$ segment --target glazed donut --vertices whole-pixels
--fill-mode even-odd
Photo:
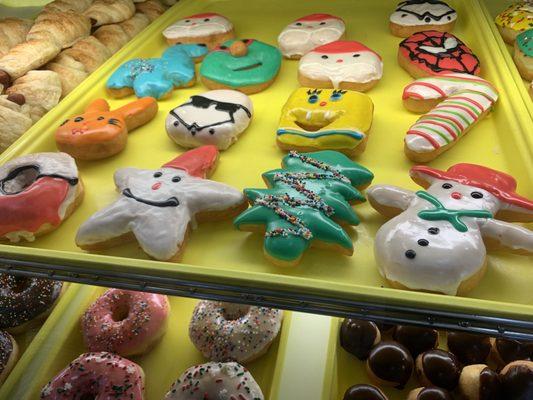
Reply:
[[[525,342],[516,340],[500,338],[495,339],[491,339],[492,349],[492,358],[498,365],[502,366],[517,360],[529,360],[533,359],[533,342]]]
[[[3,383],[11,371],[15,364],[18,359],[19,354],[19,350],[16,342],[12,336],[8,333],[0,330],[0,385]]]
[[[165,334],[170,307],[167,296],[163,295],[117,289],[109,289],[90,306],[83,315],[81,323],[84,341],[89,351],[106,351],[116,353],[125,356],[137,355],[145,352]]]
[[[249,362],[265,354],[272,342],[277,336],[280,330],[283,315],[282,310],[212,301],[200,301],[194,310],[189,327],[189,337],[198,350],[207,358],[212,361],[236,361],[240,363]]]
[[[0,321],[0,329],[4,329],[13,334],[17,334],[25,331],[47,316],[60,296],[62,291],[63,286],[62,282],[36,278],[22,277],[6,274],[0,274],[0,310],[2,310]]]
[[[141,367],[133,362],[114,354],[103,352],[97,353],[86,353],[81,355],[73,361],[55,377],[42,388],[40,400],[90,399],[115,399],[144,400],[144,373]]]
[[[194,366],[186,370],[174,383],[166,395],[164,400],[194,400],[217,399],[246,400],[244,399],[264,400],[263,394],[259,386],[247,369],[235,362],[222,363],[214,362],[210,362],[205,364]]]

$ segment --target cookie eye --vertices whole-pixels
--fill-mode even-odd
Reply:
[[[471,193],[471,197],[476,199],[480,199],[483,198],[483,194],[479,192],[475,191]]]
[[[302,23],[298,22],[294,24],[297,26],[302,26]]]
[[[324,22],[322,22],[318,25],[324,25],[327,23]]]
[[[84,120],[84,118],[82,117],[76,117],[74,120],[74,122],[80,122]]]
[[[162,176],[162,173],[160,172],[155,172],[153,175],[154,178],[158,178]]]
[[[104,117],[102,116],[98,117],[97,120],[100,120],[98,121],[103,120],[104,120]]]
[[[118,126],[119,124],[119,120],[118,120],[114,118],[110,118],[108,121],[109,124]]]
[[[426,17],[425,20],[426,23],[430,23],[431,21],[432,20],[428,17]]]
[[[331,95],[330,98],[331,101],[339,101],[346,92],[347,91],[338,90],[334,90]]]
[[[449,183],[444,183],[442,186],[442,188],[447,189],[451,189],[453,186]]]
[[[209,18],[205,18],[204,21],[205,22],[211,21],[210,20]]]
[[[416,256],[416,252],[413,250],[408,250],[405,252],[405,256],[409,259],[414,259]]]
[[[209,129],[209,132],[212,136],[215,132],[215,129]]]
[[[352,56],[355,58],[360,57],[360,54],[356,53]]]
[[[330,58],[326,55],[322,55],[321,58],[323,59],[327,59]]]
[[[171,181],[176,183],[181,181],[181,177],[177,176],[175,176],[171,179],[173,180]]]
[[[178,121],[174,121],[173,124],[175,127],[179,126],[179,122]]]
[[[313,104],[317,102],[319,98],[316,94],[313,94],[309,96],[308,101],[311,104]]]
[[[408,14],[402,14],[401,17],[404,18],[408,16]]]
[[[184,21],[187,23],[192,22],[190,21],[192,20],[188,19]]]

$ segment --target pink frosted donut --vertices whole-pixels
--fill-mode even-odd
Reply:
[[[170,307],[167,296],[163,295],[117,289],[109,289],[90,306],[84,314],[81,321],[84,341],[89,351],[106,351],[116,353],[125,356],[137,355],[145,352],[165,333]]]
[[[97,353],[84,353],[72,362],[42,389],[40,399],[45,400],[86,399],[110,400],[115,399],[144,400],[144,373],[141,367],[131,361],[114,354],[103,352]]]

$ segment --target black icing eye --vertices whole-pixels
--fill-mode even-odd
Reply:
[[[475,191],[471,193],[471,197],[476,199],[480,199],[483,198],[483,194],[479,192]]]
[[[103,120],[104,120],[104,117],[102,116],[98,117],[97,120],[100,120],[98,121]]]
[[[215,129],[209,129],[209,132],[212,136],[215,132]]]
[[[222,45],[219,47],[221,50],[225,50],[229,48],[228,47],[224,45]]]
[[[408,14],[402,14],[401,17],[404,18],[408,16]]]
[[[208,22],[211,20],[209,18],[205,18],[204,21],[204,22]]]
[[[108,121],[108,123],[112,125],[117,125],[118,127],[119,123],[119,120],[118,120],[114,118],[110,118]]]
[[[327,59],[330,58],[326,55],[322,55],[321,58],[323,59]]]
[[[179,126],[179,122],[178,121],[174,121],[173,124],[175,127]]]
[[[188,19],[184,21],[187,23],[192,22],[190,21],[192,20]]]
[[[405,252],[405,256],[409,259],[414,259],[416,256],[416,252],[413,250],[408,250]]]
[[[434,235],[438,234],[440,231],[440,229],[436,227],[432,227],[428,228],[428,233]]]
[[[84,120],[84,118],[82,117],[76,117],[74,120],[74,122],[80,122]]]
[[[153,175],[154,178],[158,178],[162,176],[162,173],[160,172],[155,172]]]
[[[322,22],[318,25],[324,25],[327,23],[324,22]]]
[[[177,176],[176,176],[172,178],[172,182],[175,182],[176,183],[181,181],[181,177]]]
[[[62,122],[60,126],[62,126],[66,124],[68,121],[69,123],[69,119],[66,119],[63,123]]]
[[[429,245],[429,241],[425,239],[420,239],[417,241],[418,245],[423,246],[427,246]]]
[[[453,187],[452,184],[448,183],[444,183],[442,186],[442,188],[447,189],[451,189]]]
[[[297,26],[302,26],[302,23],[298,22],[294,24]]]
[[[449,22],[451,20],[451,16],[449,16],[447,18]]]
[[[426,17],[425,20],[426,23],[430,23],[431,21],[432,20],[428,17]]]
[[[360,57],[360,54],[356,53],[352,56],[355,58]]]

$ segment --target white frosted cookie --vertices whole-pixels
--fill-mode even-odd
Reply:
[[[169,44],[184,43],[199,43],[206,44],[210,50],[216,47],[221,43],[234,37],[234,28],[232,23],[225,17],[219,14],[213,13],[204,13],[188,16],[178,21],[168,27],[163,31],[163,35]]]
[[[166,129],[170,138],[183,147],[190,148],[208,144],[214,145],[221,150],[225,150],[237,141],[239,136],[250,124],[253,113],[253,105],[251,99],[246,95],[236,90],[213,90],[197,95],[191,96],[187,102],[170,111],[166,120]]]
[[[279,47],[284,57],[294,59],[298,59],[315,47],[342,39],[345,34],[345,23],[341,18],[328,14],[312,14],[300,18],[293,22],[283,29],[278,38]]]
[[[457,12],[444,1],[436,0],[407,0],[399,3],[397,7],[390,17],[390,25],[391,31],[394,35],[402,37],[407,37],[417,32],[425,30],[435,30],[443,32],[448,32],[452,30],[457,18]]]

